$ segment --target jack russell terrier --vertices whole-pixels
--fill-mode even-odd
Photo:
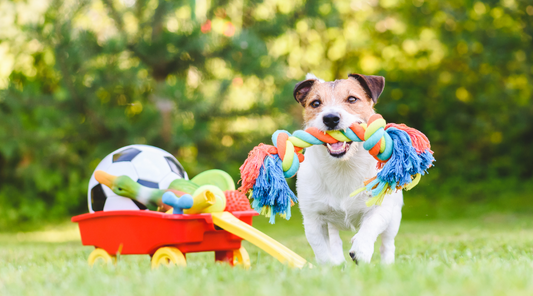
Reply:
[[[386,196],[381,206],[375,205],[368,208],[365,203],[371,196],[365,192],[353,197],[349,197],[350,193],[363,186],[363,182],[377,174],[376,160],[362,147],[362,143],[340,142],[335,144],[317,145],[307,148],[305,154],[305,161],[301,164],[296,183],[300,207],[304,221],[305,234],[315,254],[317,263],[339,265],[345,261],[339,230],[358,230],[351,240],[352,245],[348,255],[356,262],[370,262],[373,254],[375,241],[381,234],[381,262],[387,264],[393,263],[395,259],[395,239],[401,223],[401,209],[403,205],[403,196],[401,191]],[[294,90],[294,97],[304,108],[305,128],[314,127],[323,131],[332,130],[346,130],[353,122],[366,123],[375,112],[373,108],[383,90],[385,83],[384,77],[352,74],[346,79],[326,82],[309,73],[304,81],[297,83]]]

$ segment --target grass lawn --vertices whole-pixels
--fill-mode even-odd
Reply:
[[[42,232],[0,234],[0,295],[255,295],[483,295],[533,295],[533,220],[526,216],[492,215],[479,218],[463,220],[404,221],[396,241],[397,251],[397,263],[391,266],[382,266],[379,262],[379,252],[375,253],[372,264],[356,266],[349,260],[343,267],[316,267],[312,269],[294,270],[287,268],[249,243],[244,242],[252,261],[251,271],[214,263],[213,253],[189,254],[187,268],[161,268],[152,272],[148,256],[121,256],[117,265],[89,267],[86,260],[93,247],[81,246],[76,225],[66,224]],[[291,221],[280,220],[276,225],[269,225],[264,217],[256,217],[254,225],[312,262],[314,255],[305,238],[300,216],[296,215]],[[347,255],[351,233],[342,233]]]

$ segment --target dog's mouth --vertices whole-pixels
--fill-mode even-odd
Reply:
[[[345,155],[349,149],[352,142],[339,142],[331,144],[328,143],[323,145],[327,147],[327,149],[330,155],[334,157],[339,158]]]

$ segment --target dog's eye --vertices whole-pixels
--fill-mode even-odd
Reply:
[[[318,100],[316,100],[312,102],[311,101],[310,106],[314,108],[318,108],[321,104],[322,103]]]
[[[358,101],[359,99],[355,97],[351,96],[346,100],[350,103],[354,103]]]

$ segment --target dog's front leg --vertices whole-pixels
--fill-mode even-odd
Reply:
[[[318,264],[331,264],[331,253],[329,243],[329,238],[327,224],[318,217],[304,217],[304,225],[306,237],[312,248],[315,254],[316,260]]]
[[[358,232],[352,239],[352,246],[349,252],[350,257],[357,263],[358,262],[370,263],[374,250],[374,244],[377,238],[388,226],[390,222],[390,214],[388,208],[381,206],[374,206],[363,218]]]

